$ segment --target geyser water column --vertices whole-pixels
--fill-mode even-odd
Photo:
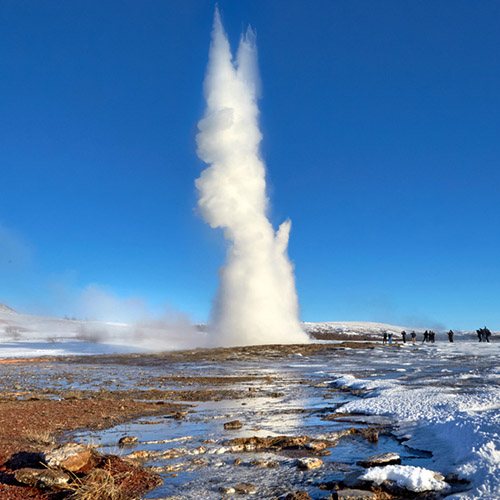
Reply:
[[[229,242],[226,264],[219,270],[219,287],[208,326],[211,342],[216,345],[239,345],[308,342],[308,337],[302,329],[298,317],[298,304],[292,265],[286,255],[291,221],[284,222],[276,232],[267,218],[268,200],[266,194],[265,166],[260,156],[259,147],[262,137],[258,124],[259,111],[257,104],[259,85],[255,36],[251,28],[241,37],[236,59],[233,64],[230,46],[222,25],[219,13],[216,9],[204,89],[207,107],[203,119],[199,121],[197,140],[199,158],[209,165],[195,182],[199,197],[198,205],[205,220],[214,228],[223,228],[225,237]]]

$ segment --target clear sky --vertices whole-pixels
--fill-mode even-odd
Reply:
[[[289,216],[293,222],[289,252],[294,265],[303,321],[352,320],[453,328],[500,327],[500,97],[500,3],[495,0],[426,0],[422,1],[378,0],[219,0],[222,18],[233,47],[248,23],[256,29],[262,82],[261,123],[271,205],[270,218],[276,226]],[[158,312],[165,306],[189,314],[194,321],[206,321],[217,285],[217,268],[224,263],[225,247],[221,232],[210,229],[196,212],[194,181],[204,167],[195,153],[196,124],[204,112],[203,85],[215,2],[202,0],[94,1],[0,0],[0,301],[23,312],[73,316],[89,314],[82,303],[95,298]]]

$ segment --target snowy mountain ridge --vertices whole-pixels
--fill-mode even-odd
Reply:
[[[0,303],[0,313],[4,312],[18,314],[14,310],[2,303]]]
[[[90,341],[96,343],[114,340],[130,340],[130,329],[137,329],[139,325],[112,322],[70,319],[66,319],[32,315],[18,313],[4,304],[0,303],[0,342],[13,341],[41,341],[54,342],[62,340]],[[302,322],[304,329],[311,336],[320,340],[343,340],[350,339],[379,340],[384,332],[392,333],[395,339],[399,339],[403,329],[408,333],[414,330],[420,338],[424,328],[416,328],[373,322],[333,321],[331,322]],[[162,323],[152,320],[144,323],[140,328],[144,329],[144,324],[149,328],[154,323],[157,330],[161,331]],[[473,335],[475,332],[459,331],[454,332],[459,335]],[[203,325],[198,325],[197,330],[204,330]],[[172,324],[168,329],[172,331]],[[441,336],[445,333],[438,332]]]

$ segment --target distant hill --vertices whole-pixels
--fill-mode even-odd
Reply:
[[[408,332],[412,329],[394,325],[370,322],[303,322],[304,329],[313,337],[320,340],[344,340],[348,339],[379,340],[385,331],[399,337],[400,332],[404,330]],[[414,330],[418,332],[419,328]]]
[[[417,334],[417,340],[421,340],[425,328],[416,328],[399,326],[387,324],[370,322],[348,322],[306,322],[302,323],[305,330],[314,338],[321,340],[344,340],[348,339],[369,340],[381,340],[384,332],[392,333],[395,340],[400,340],[403,329],[408,333],[414,330]],[[455,330],[456,335],[475,338],[475,333],[466,331]],[[447,339],[447,332],[436,329],[437,339]]]
[[[46,342],[54,344],[63,341],[81,341],[95,343],[113,343],[126,345],[155,346],[159,349],[168,349],[174,346],[188,346],[200,344],[200,338],[198,334],[206,331],[206,325],[198,324],[191,327],[182,323],[157,322],[153,321],[136,324],[129,324],[113,322],[76,320],[30,315],[18,313],[4,304],[0,302],[0,343],[17,341],[28,342]],[[414,329],[417,334],[417,341],[422,342],[424,328],[416,328],[371,322],[359,322],[346,321],[342,322],[302,322],[303,329],[314,339],[325,341],[359,340],[364,341],[381,341],[384,332],[391,333],[395,341],[400,341],[402,329],[409,333]],[[456,338],[476,340],[475,332],[455,330]],[[447,341],[447,333],[436,329],[436,341]],[[500,332],[493,332],[493,340],[500,338]]]

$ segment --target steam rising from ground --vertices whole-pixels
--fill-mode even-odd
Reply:
[[[286,254],[291,221],[283,222],[276,233],[267,217],[268,200],[266,194],[265,167],[260,157],[259,146],[262,137],[258,124],[258,100],[259,82],[255,36],[251,28],[241,37],[236,59],[233,64],[229,43],[216,10],[204,90],[207,106],[205,115],[198,125],[199,131],[197,136],[198,156],[209,165],[195,182],[199,193],[199,206],[204,219],[214,228],[223,228],[225,237],[231,244],[228,249],[226,265],[219,270],[219,286],[209,328],[214,343],[220,345],[242,345],[251,344],[308,342],[308,337],[301,328],[298,318],[298,305],[292,266]]]
[[[180,312],[165,306],[160,313],[152,311],[142,299],[136,297],[120,298],[95,285],[87,286],[78,299],[77,304],[78,315],[89,320],[78,324],[78,340],[103,343],[108,342],[120,342],[128,345],[141,347],[149,351],[158,351],[201,347],[206,344],[206,336],[190,322],[188,317]]]
[[[63,354],[66,348],[74,349],[74,340],[96,344],[108,344],[110,352],[114,352],[112,346],[125,347],[131,350],[160,351],[201,347],[205,346],[207,336],[201,328],[191,323],[186,315],[166,305],[152,309],[145,301],[137,297],[122,298],[94,284],[88,286],[65,304],[71,314],[64,319],[45,316],[37,316],[18,313],[0,304],[0,344],[5,341],[27,343],[46,341]],[[96,353],[100,349],[96,345]]]

